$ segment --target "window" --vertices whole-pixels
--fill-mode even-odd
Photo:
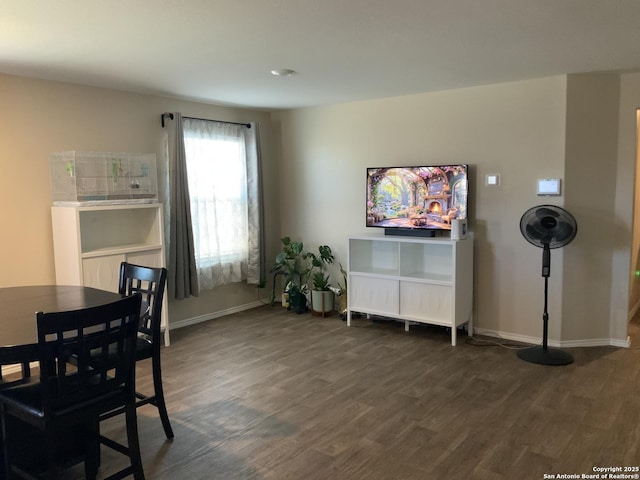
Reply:
[[[209,289],[219,285],[246,280],[249,243],[249,227],[247,193],[247,162],[245,148],[244,126],[196,119],[184,119],[184,139],[196,262],[200,289]]]

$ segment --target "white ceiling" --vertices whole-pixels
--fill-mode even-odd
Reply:
[[[294,108],[402,95],[570,73],[640,70],[640,0],[0,0],[0,72],[18,75],[178,97],[200,101],[264,109]],[[270,70],[289,67],[299,73],[289,77],[273,77]]]

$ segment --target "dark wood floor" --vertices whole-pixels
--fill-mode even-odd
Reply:
[[[167,442],[155,410],[149,406],[139,409],[139,425],[146,478],[150,480],[200,479],[285,480],[492,479],[543,479],[545,474],[592,474],[595,467],[640,465],[640,350],[605,347],[570,349],[576,361],[565,367],[546,367],[518,360],[514,350],[498,346],[475,346],[462,340],[453,348],[445,329],[418,327],[404,333],[402,324],[357,319],[349,329],[339,317],[320,318],[269,306],[172,331],[172,346],[163,350],[165,388],[175,439]],[[119,419],[111,419],[102,429],[122,439],[125,435]],[[119,460],[104,448],[101,475],[106,475]],[[141,390],[150,388],[149,370],[141,367],[138,380]]]

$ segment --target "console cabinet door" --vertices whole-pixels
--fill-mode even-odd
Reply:
[[[349,297],[349,309],[357,311],[359,308],[367,312],[381,314],[397,315],[399,301],[398,280],[390,279],[353,275],[350,278],[348,293]]]
[[[447,286],[404,281],[400,281],[400,315],[409,319],[423,321],[436,324],[451,325],[453,316],[453,287]]]

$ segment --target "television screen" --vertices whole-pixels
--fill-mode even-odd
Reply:
[[[379,227],[390,229],[450,230],[452,219],[467,219],[468,182],[467,177],[468,170],[467,165],[441,165],[435,166],[367,168],[366,219],[366,227]]]

